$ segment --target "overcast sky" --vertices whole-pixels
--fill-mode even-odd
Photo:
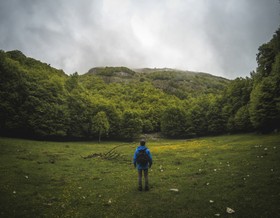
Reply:
[[[279,28],[280,20],[280,5],[279,0],[0,0],[0,49],[5,51],[19,49],[26,55],[50,64],[55,68],[62,69],[68,74],[76,72],[83,74],[93,67],[100,66],[126,66],[131,68],[154,67],[165,67],[204,72],[232,79],[240,76],[244,77],[249,76],[251,71],[256,69],[256,54],[260,45],[270,40],[275,31]]]

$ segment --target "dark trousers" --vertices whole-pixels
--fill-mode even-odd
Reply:
[[[144,171],[145,188],[146,187],[148,187],[148,169],[144,169],[146,170],[138,170],[138,183],[139,187],[142,187],[142,177]]]

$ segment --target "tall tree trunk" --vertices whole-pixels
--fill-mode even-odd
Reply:
[[[99,131],[99,136],[98,143],[102,142],[101,141],[101,131]]]

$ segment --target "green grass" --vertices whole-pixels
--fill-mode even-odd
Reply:
[[[112,160],[107,160],[99,157],[87,159],[80,158],[93,153],[104,153],[121,143],[106,142],[99,144],[95,142],[46,142],[4,138],[0,138],[0,217],[215,217],[216,213],[223,217],[280,217],[280,135],[259,135],[248,134],[240,135],[213,137],[188,140],[169,140],[149,141],[147,145],[153,154],[154,164],[149,172],[151,188],[149,192],[137,192],[137,173],[131,162],[137,143],[125,144],[115,150],[121,154],[119,158]],[[232,216],[225,212],[227,207],[234,208],[235,212]],[[170,191],[171,188],[177,188],[179,192]]]

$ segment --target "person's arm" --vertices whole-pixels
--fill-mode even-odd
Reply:
[[[133,162],[135,168],[136,166],[136,162],[137,152],[137,148],[136,150],[133,157]]]
[[[152,157],[151,153],[149,149],[147,149],[147,153],[149,157],[149,167],[151,167],[153,163]]]

